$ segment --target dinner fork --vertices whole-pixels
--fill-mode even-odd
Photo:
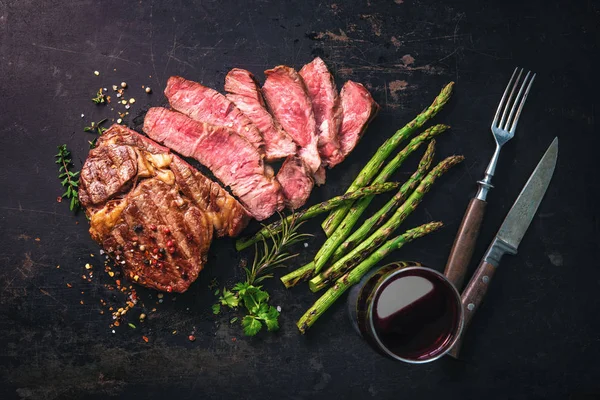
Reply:
[[[497,108],[491,127],[496,146],[493,156],[485,172],[484,178],[477,182],[479,186],[476,196],[470,201],[458,231],[445,268],[445,275],[456,287],[460,291],[463,283],[467,268],[471,259],[480,228],[487,203],[486,201],[488,193],[493,187],[491,180],[494,175],[502,146],[513,137],[525,102],[536,75],[529,70],[522,80],[523,69],[517,67],[514,71]],[[518,94],[514,96],[518,88]]]

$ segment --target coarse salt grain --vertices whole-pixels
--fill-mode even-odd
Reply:
[[[281,312],[282,309],[281,306],[277,306],[276,308],[278,312]]]
[[[150,87],[146,87],[145,90],[145,92],[149,94],[150,92],[151,94],[152,90]]]
[[[304,243],[304,247],[307,248],[309,246],[308,243]]]
[[[119,124],[123,123],[122,122],[122,120],[120,117],[119,120],[118,118],[116,122]]]
[[[135,98],[131,98],[129,101],[129,103],[133,104],[133,102],[134,104],[136,100],[135,99]]]
[[[99,71],[94,71],[94,74],[97,76],[99,76],[100,72],[99,74]]]

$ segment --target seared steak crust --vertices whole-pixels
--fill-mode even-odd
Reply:
[[[242,205],[224,190],[167,149],[129,129],[119,125],[114,125],[99,138],[96,148],[91,150],[81,172],[79,196],[90,220],[90,235],[122,266],[126,276],[143,285],[161,290],[183,292],[193,282],[204,265],[214,230],[221,236],[236,236],[247,224],[250,217]]]

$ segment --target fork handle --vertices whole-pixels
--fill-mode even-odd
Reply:
[[[447,278],[453,283],[457,290],[461,290],[468,267],[471,260],[485,211],[487,202],[474,197],[469,203],[458,231],[446,265],[444,273]]]

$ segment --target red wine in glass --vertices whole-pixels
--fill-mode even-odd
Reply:
[[[368,276],[349,298],[350,314],[362,336],[378,351],[390,357],[412,363],[422,363],[432,361],[444,355],[452,346],[459,336],[463,322],[462,307],[459,294],[452,284],[440,273],[415,263],[394,263],[381,268]]]

